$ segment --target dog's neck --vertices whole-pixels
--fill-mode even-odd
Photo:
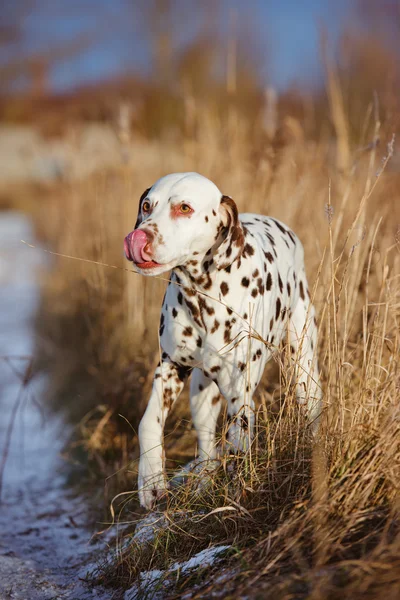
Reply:
[[[218,237],[212,247],[203,255],[199,253],[194,253],[190,259],[183,265],[177,267],[173,270],[185,286],[194,290],[199,290],[205,292],[209,291],[212,287],[215,273],[217,269],[213,258],[221,244],[225,241],[227,233],[226,228],[221,228],[218,233]]]

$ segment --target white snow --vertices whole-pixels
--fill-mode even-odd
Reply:
[[[145,517],[137,524],[133,538],[133,540],[139,544],[147,544],[152,543],[154,539],[157,532],[161,530],[166,528],[168,525],[167,519],[163,513],[150,513]]]
[[[124,600],[135,600],[147,596],[153,600],[157,600],[164,597],[161,589],[157,591],[157,587],[162,587],[162,582],[175,572],[186,573],[191,570],[197,568],[201,569],[212,565],[219,559],[219,555],[231,548],[227,545],[221,545],[208,548],[201,551],[187,561],[181,563],[175,562],[168,570],[162,571],[157,569],[140,573],[138,583],[125,592],[124,596]]]

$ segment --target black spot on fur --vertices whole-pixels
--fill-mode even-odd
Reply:
[[[229,291],[229,287],[227,283],[226,282],[222,282],[220,286],[221,292],[224,297]]]
[[[266,285],[266,290],[269,291],[271,290],[272,286],[272,277],[270,271],[267,276]]]
[[[287,231],[277,220],[273,219],[274,222],[281,232],[285,234],[287,233]]]
[[[303,301],[305,300],[305,296],[303,283],[301,280],[299,284],[300,296]]]
[[[211,330],[211,334],[215,333],[215,331],[219,328],[220,324],[218,320],[216,318],[214,321],[214,324]]]
[[[190,326],[186,326],[183,331],[183,335],[188,337],[192,336],[193,332],[193,328]]]
[[[283,283],[280,275],[278,272],[278,281],[279,287],[281,294],[283,291]]]
[[[161,337],[163,335],[164,329],[165,318],[163,313],[162,313],[160,318],[159,335]]]
[[[257,284],[258,290],[261,296],[262,295],[264,294],[264,287],[261,276],[257,280]]]
[[[192,367],[190,367],[182,365],[178,365],[174,363],[177,369],[178,375],[178,377],[181,382],[185,382],[192,370]]]
[[[231,334],[230,327],[227,327],[224,332],[224,340],[225,344],[229,344],[232,340],[231,339]]]
[[[254,248],[248,243],[246,243],[243,250],[243,257],[246,258],[254,255]]]
[[[243,277],[241,281],[241,285],[245,287],[248,287],[250,282],[248,278],[247,277]]]
[[[265,256],[271,265],[274,261],[274,258],[272,254],[270,252],[266,252],[264,251]]]
[[[248,430],[248,417],[245,415],[241,415],[241,425],[242,429],[247,430]]]
[[[275,319],[278,320],[280,314],[281,308],[281,301],[279,297],[276,302],[276,308]]]

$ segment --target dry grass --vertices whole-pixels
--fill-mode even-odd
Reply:
[[[165,508],[169,526],[158,533],[152,547],[141,548],[134,544],[120,553],[112,569],[105,569],[103,579],[128,586],[141,570],[166,567],[176,559],[182,560],[212,543],[230,543],[238,552],[226,560],[225,581],[220,571],[179,577],[175,584],[174,598],[193,588],[197,597],[210,597],[211,590],[220,597],[327,598],[397,598],[400,588],[400,535],[398,525],[400,466],[400,175],[391,169],[392,132],[381,132],[378,117],[366,121],[362,138],[351,148],[346,135],[346,117],[336,100],[334,115],[338,139],[308,140],[301,123],[284,117],[273,140],[252,138],[233,110],[222,119],[207,110],[197,111],[191,135],[174,142],[143,143],[144,162],[138,154],[127,164],[80,184],[66,185],[42,226],[55,251],[123,267],[122,238],[134,225],[139,195],[163,173],[195,169],[215,181],[223,192],[233,197],[241,210],[273,215],[293,227],[305,246],[307,271],[319,320],[319,352],[324,394],[324,418],[318,443],[311,444],[280,361],[269,366],[260,390],[257,435],[250,455],[223,460],[199,495],[195,475],[186,486],[172,490]],[[68,403],[71,415],[89,413],[81,423],[80,440],[103,474],[110,475],[108,495],[134,488],[137,452],[136,429],[150,390],[151,372],[158,355],[157,322],[165,281],[139,277],[132,273],[59,258],[44,285],[44,300],[38,320],[42,354],[53,360],[53,395]],[[194,438],[184,401],[169,420],[166,440],[170,471],[194,454]],[[120,519],[134,523],[140,514],[134,492],[113,503]],[[335,77],[331,77],[331,96],[335,102]]]

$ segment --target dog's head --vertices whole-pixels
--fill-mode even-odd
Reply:
[[[217,268],[225,268],[235,260],[243,249],[243,231],[239,221],[237,206],[231,198],[222,195],[216,185],[206,178],[196,173],[177,173],[168,175],[160,179],[143,193],[140,199],[138,215],[134,230],[126,236],[124,243],[126,258],[133,262],[137,271],[147,275],[157,275],[179,266],[184,266],[193,259],[201,261],[207,251],[213,248],[213,258]]]

